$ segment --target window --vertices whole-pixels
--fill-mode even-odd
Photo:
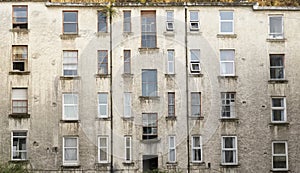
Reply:
[[[71,137],[64,137],[63,140],[63,164],[66,165],[77,165],[79,162],[78,156],[79,158],[78,151],[78,137],[73,137],[69,136]]]
[[[276,141],[272,142],[272,169],[275,170],[288,170],[288,155],[287,142],[285,141]]]
[[[16,45],[12,46],[12,55],[13,67],[13,71],[25,71],[27,67],[26,68],[27,64],[28,54],[28,50],[27,46],[14,46]]]
[[[284,34],[283,36],[283,16],[281,15],[276,15],[272,16],[269,16],[269,37],[272,38],[278,39],[283,38]]]
[[[98,117],[101,118],[107,118],[108,116],[108,94],[106,93],[99,93],[98,96]]]
[[[200,117],[201,113],[201,93],[199,92],[192,92],[191,95],[191,116],[196,117]]]
[[[125,136],[125,161],[127,162],[131,162],[132,158],[131,154],[132,150],[131,151],[132,146],[131,148],[132,143],[131,136]]]
[[[234,61],[235,51],[233,50],[220,50],[220,71],[221,75],[226,76],[234,76],[235,74]]]
[[[173,92],[168,92],[168,116],[170,117],[174,117],[175,115],[175,93]]]
[[[12,160],[27,160],[27,132],[21,131],[14,131],[16,132],[12,132],[12,151]]]
[[[235,116],[235,93],[231,93],[227,92],[228,93],[221,93],[222,108],[221,113],[221,117],[224,118],[234,118]]]
[[[108,161],[108,137],[106,136],[99,136],[98,139],[98,159],[99,163],[107,163]]]
[[[106,13],[102,11],[98,11],[98,32],[107,32],[107,15]]]
[[[124,117],[131,117],[131,93],[127,92],[125,92],[124,95]]]
[[[12,26],[13,28],[22,29],[28,29],[28,7],[26,6],[13,6],[13,19]]]
[[[142,25],[142,48],[155,48],[156,46],[156,12],[154,11],[142,11],[141,14],[141,18],[142,22],[141,27]]]
[[[108,74],[108,51],[106,50],[99,50],[98,53],[98,74]]]
[[[272,80],[277,80],[284,79],[284,55],[280,54],[271,54],[270,57],[270,76],[271,80],[274,79]]]
[[[200,50],[198,49],[193,49],[191,50],[190,51],[190,59],[191,57],[190,63],[191,73],[200,73],[201,69],[200,64]]]
[[[233,11],[220,11],[220,33],[225,34],[233,34],[234,32],[234,26],[233,15]]]
[[[143,124],[143,134],[142,138],[145,139],[153,139],[157,138],[157,114],[155,113],[143,113],[142,116],[143,120],[142,118]]]
[[[157,70],[147,70],[143,69],[142,72],[142,96],[157,96]]]
[[[12,113],[15,114],[21,113],[25,114],[28,113],[28,102],[27,89],[23,88],[13,88],[12,91]]]
[[[76,51],[63,51],[63,75],[66,76],[74,76],[78,75],[78,52]]]
[[[63,94],[63,119],[66,120],[78,120],[78,95],[76,94]]]
[[[130,74],[131,72],[131,51],[129,50],[124,50],[124,73],[126,74]]]
[[[286,122],[286,103],[285,98],[279,97],[273,97],[272,100],[272,122]]]
[[[222,139],[222,164],[225,165],[236,165],[238,163],[237,160],[237,137],[233,136],[223,136]]]
[[[77,34],[78,32],[78,12],[76,11],[63,11],[63,33],[66,34]]]
[[[174,11],[167,11],[167,15],[166,30],[169,31],[173,31],[174,29]]]
[[[175,72],[175,63],[174,54],[174,50],[167,50],[168,55],[167,70],[167,74],[174,74]]]
[[[190,11],[190,30],[193,31],[198,31],[200,27],[199,20],[199,16],[198,11]]]
[[[202,162],[202,141],[200,136],[192,136],[192,162]]]
[[[131,32],[131,11],[123,11],[123,18],[124,16],[123,21],[123,31],[126,32]]]
[[[176,162],[176,143],[175,136],[169,136],[169,147],[168,160],[171,164],[172,163]]]

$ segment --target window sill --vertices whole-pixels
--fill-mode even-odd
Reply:
[[[97,117],[96,119],[100,121],[111,121],[111,117]]]
[[[106,167],[110,166],[110,163],[108,162],[97,162],[99,163],[95,163],[96,167],[99,167],[97,168],[102,167]]]
[[[110,74],[95,74],[95,77],[98,78],[110,78]]]
[[[129,73],[123,73],[122,76],[124,78],[133,78],[133,74]]]
[[[127,162],[123,162],[121,163],[125,166],[134,166],[134,162],[132,161],[128,161]]]
[[[161,98],[158,96],[139,96],[139,98],[141,101],[148,100],[158,100]]]
[[[222,122],[235,122],[239,120],[238,118],[227,118],[221,117],[219,120]]]
[[[217,33],[217,38],[237,38],[237,34],[223,33],[219,33],[218,35]]]
[[[239,167],[240,165],[236,163],[228,164],[230,163],[226,164],[220,164],[220,167],[226,168],[230,168]]]
[[[125,116],[121,117],[124,121],[133,121],[134,119],[134,117],[123,117]]]
[[[196,166],[200,166],[205,165],[205,162],[201,161],[197,162],[196,161],[192,161],[191,163],[190,161],[190,165]]]
[[[140,47],[142,48],[138,48],[139,52],[143,52],[152,51],[157,51],[160,49],[157,47],[150,48],[144,47]]]
[[[271,126],[289,126],[290,123],[288,122],[272,122],[268,124]]]
[[[196,116],[198,117],[194,116],[190,116],[188,117],[192,120],[203,120],[204,118],[204,116]]]
[[[270,170],[270,172],[284,173],[289,172],[291,171],[285,169],[283,170],[272,170],[274,169]]]
[[[202,35],[202,31],[201,33],[199,29],[197,30],[189,30],[188,33],[190,35]]]
[[[68,169],[74,169],[82,167],[80,166],[82,165],[74,164],[65,164],[60,167]]]
[[[175,34],[174,30],[170,31],[172,30],[163,32],[164,35],[167,36],[175,36]]]
[[[164,118],[167,120],[165,121],[176,121],[177,117],[176,119],[176,116],[168,116]]]
[[[102,32],[100,31],[99,33],[99,30],[96,34],[97,37],[108,36],[109,36],[109,32],[105,31],[106,32]]]
[[[203,77],[203,74],[201,73],[190,73],[189,76],[192,77]]]
[[[135,33],[131,32],[123,32],[123,36],[127,37],[130,36],[131,36]]]
[[[19,164],[17,163],[22,164],[26,164],[30,162],[28,159],[23,159],[25,160],[9,160],[10,163],[14,163]]]
[[[78,34],[74,33],[69,33],[71,34],[65,33],[64,33],[60,35],[60,38],[63,40],[72,40],[78,37],[80,37]]]
[[[80,120],[60,120],[61,123],[80,123]]]
[[[13,118],[30,118],[30,114],[24,113],[13,113],[8,115],[10,116],[8,117]]]
[[[286,40],[286,38],[267,38],[266,41],[269,42],[285,42]]]
[[[11,71],[10,70],[9,75],[29,75],[30,73],[30,71]]]
[[[160,142],[160,139],[159,138],[156,138],[152,139],[143,139],[139,142],[146,144],[156,143]]]
[[[63,80],[80,80],[81,77],[79,76],[60,76],[60,79]]]
[[[176,162],[166,162],[166,165],[169,166],[177,166],[179,164]]]
[[[29,29],[28,29],[15,28],[8,30],[11,32],[23,33],[28,34],[29,33]]]
[[[288,80],[282,79],[272,79],[267,82],[270,84],[283,83],[288,83]]]
[[[168,78],[174,78],[175,76],[175,74],[165,74],[165,77]]]
[[[232,75],[230,76],[222,75],[217,77],[220,79],[224,79],[224,78],[237,80],[238,76]]]

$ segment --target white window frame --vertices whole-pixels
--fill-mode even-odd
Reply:
[[[124,74],[131,74],[131,50],[125,49],[127,50],[123,50],[124,60]]]
[[[190,31],[199,31],[200,27],[199,16],[199,11],[191,10],[189,14],[190,14],[189,18],[190,16],[190,24],[189,22],[190,27]],[[197,13],[197,19],[191,19],[191,13],[195,13],[193,12]],[[196,28],[192,27],[194,26],[197,25],[197,27]]]
[[[234,34],[234,11],[221,11],[219,12],[220,18],[220,23],[219,27],[220,26],[219,30],[220,34]],[[228,23],[231,22],[232,27],[232,31],[228,32],[222,32],[222,23]],[[230,20],[222,20],[221,16],[221,12],[222,13],[224,12],[226,13],[231,12],[232,14],[232,19]]]
[[[98,93],[98,118],[107,118],[109,117],[108,102],[109,98],[107,97],[109,97],[108,93],[104,92],[100,92],[102,93]],[[100,103],[100,97],[103,96],[106,95],[106,103]],[[101,115],[101,107],[104,106],[105,106],[106,115]]]
[[[167,52],[167,74],[175,74],[175,53],[174,49],[168,49]],[[174,70],[171,70],[172,69]]]
[[[126,136],[124,137],[125,143],[124,142],[125,146],[125,150],[124,154],[125,154],[124,156],[125,162],[130,163],[132,162],[132,137],[130,136]],[[127,140],[129,140],[129,147],[127,144]],[[129,151],[129,158],[127,158],[127,154]]]
[[[108,163],[109,161],[109,138],[108,136],[98,136],[98,162],[101,163]],[[106,149],[106,158],[108,159],[104,160],[100,160],[100,153],[101,149]],[[106,139],[106,146],[100,146],[100,142],[101,144],[100,140],[102,139]]]
[[[269,28],[268,33],[269,31],[269,38],[272,39],[283,39],[284,37],[284,19],[283,14],[273,14],[268,16]],[[271,22],[270,22],[272,17],[281,17],[281,31],[283,32],[279,33],[271,33]]]
[[[238,149],[237,140],[237,136],[222,136],[221,147],[222,148],[221,155],[221,164],[224,165],[237,165],[238,163]],[[225,143],[224,142],[225,138],[234,138],[235,147],[233,148],[224,148]],[[233,157],[235,157],[235,162],[225,162],[225,151],[233,151],[234,153],[233,152]]]
[[[13,45],[12,48],[12,70],[15,71],[27,71],[28,67],[27,68],[28,60],[28,46],[26,45]],[[14,65],[18,63],[22,63],[23,67],[24,70],[22,70],[16,67],[16,66]]]
[[[79,163],[79,144],[78,137],[74,136],[64,136],[63,139],[63,165],[78,165]],[[76,151],[77,157],[76,155],[77,160],[73,161],[66,161],[65,158],[65,149],[68,149],[66,148],[75,149],[76,149]],[[76,139],[76,147],[67,147],[65,146],[65,142],[66,138],[71,139]]]
[[[131,93],[129,92],[124,92],[123,102],[124,106],[124,117],[126,118],[130,118],[131,116],[131,99],[132,99],[131,97]],[[125,101],[129,100],[128,101],[128,102]],[[128,111],[128,115],[127,113]]]
[[[168,101],[168,115],[166,116],[171,117],[175,117],[176,115],[175,111],[176,111],[175,107],[176,105],[175,96],[175,92],[169,92],[167,93]],[[170,111],[171,109],[172,111],[172,112]]]
[[[233,49],[220,49],[220,75],[223,76],[235,76],[235,50]],[[222,60],[221,53],[223,51],[233,51],[233,60]],[[225,63],[231,63],[232,65],[233,70],[232,68],[233,73],[230,73],[226,74],[228,73],[223,73],[222,70],[222,66],[223,68],[222,64]]]
[[[131,10],[124,10],[123,13],[123,32],[126,33],[130,33],[131,32],[131,16]],[[130,16],[130,17],[126,17],[125,18],[125,13],[126,13],[130,14],[129,16]],[[130,25],[128,26],[129,28],[126,27],[126,25]]]
[[[175,27],[174,29],[174,11],[170,10],[166,11],[166,19],[167,17],[166,22],[166,30],[169,31],[174,31]]]
[[[285,55],[283,54],[270,54],[269,56],[270,60],[270,79],[273,80],[284,80],[285,78]],[[280,57],[282,60],[282,66],[272,66],[271,62],[273,58],[277,58],[275,57]],[[272,72],[271,71],[273,69],[282,69],[282,78],[280,77],[272,76]]]
[[[285,123],[287,121],[286,110],[286,98],[284,97],[272,97],[271,100],[271,122],[274,123]],[[283,121],[275,121],[274,119],[273,110],[282,110],[283,112]],[[282,99],[283,101],[283,106],[281,107],[277,107],[273,106],[273,99]]]
[[[199,74],[201,72],[200,59],[201,53],[200,49],[190,49],[190,67],[191,73],[195,74]],[[199,70],[194,68],[194,66],[198,66],[199,68]],[[196,56],[197,59],[192,59],[192,56]]]
[[[78,120],[79,118],[79,116],[78,109],[79,111],[78,106],[78,100],[79,102],[78,94],[72,93],[63,93],[62,97],[63,105],[62,103],[63,107],[63,120]],[[65,114],[65,106],[71,106],[75,108],[76,108],[76,117],[70,118],[66,117]],[[65,101],[64,96],[66,95],[72,95],[77,97],[77,102],[72,104],[66,104]]]
[[[190,107],[191,113],[191,117],[201,117],[202,112],[201,107],[201,92],[191,92],[190,94],[191,98],[190,103],[191,109]],[[200,113],[199,111],[199,115],[197,114],[193,114],[193,107],[199,107]],[[200,103],[193,103],[193,98],[192,100],[193,95],[195,95],[199,96],[199,100],[196,101]]]
[[[176,136],[172,135],[170,137],[169,135],[168,142],[169,149],[168,156],[168,162],[171,163],[175,163],[176,161]],[[171,154],[172,150],[174,153],[174,158],[175,159],[171,158]],[[172,143],[172,139],[173,141],[173,146],[171,145]]]
[[[12,114],[28,114],[28,89],[26,88],[12,88],[12,96],[11,100],[12,108],[11,106],[12,112]],[[21,94],[20,91],[22,92],[22,91],[26,93]],[[17,109],[18,111],[14,110]],[[21,102],[21,106],[20,104]],[[17,92],[18,91],[20,92]],[[20,110],[22,111],[19,111]]]
[[[11,160],[27,160],[28,156],[28,132],[26,131],[12,131],[11,134]],[[15,138],[20,139],[25,138],[26,142],[25,146],[26,150],[22,150],[16,149],[19,147],[14,147],[14,145],[13,141]],[[25,158],[21,158],[21,159],[14,158],[14,153],[16,152],[21,153],[25,153]],[[14,136],[14,133],[21,133],[19,132],[24,133],[26,133],[26,136]],[[19,146],[19,143],[18,144]]]
[[[288,170],[288,146],[287,141],[273,141],[272,144],[272,170],[277,171],[284,171]],[[274,168],[274,157],[286,157],[286,168]],[[276,144],[277,143],[284,143],[285,145],[285,154],[275,154],[274,151],[274,144]]]
[[[78,76],[78,51],[76,50],[63,50],[63,76]],[[76,53],[76,57],[76,62],[68,63],[64,61],[66,61],[65,58],[75,58],[75,57],[73,57],[65,56],[65,53]],[[65,74],[65,70],[70,70],[74,71],[74,74]],[[74,68],[76,67],[76,69],[70,69],[66,68],[68,66],[72,66]]]
[[[236,115],[235,109],[236,97],[236,93],[232,92],[221,92],[221,106],[222,104],[221,111],[221,118],[225,119],[228,118],[234,118],[236,117],[235,113]],[[226,107],[229,106],[230,108],[230,115],[229,117],[225,116],[223,116],[223,112],[227,113],[226,112]],[[226,104],[227,101],[231,102],[228,104]]]
[[[191,159],[192,157],[192,162],[198,163],[203,162],[203,157],[202,142],[202,137],[200,136],[192,136],[192,153],[191,151],[192,156]],[[196,150],[200,150],[201,154],[200,158],[201,156],[201,159],[199,160],[195,160],[194,156],[194,152],[196,152]],[[200,146],[194,146],[194,138],[199,138],[200,144]]]

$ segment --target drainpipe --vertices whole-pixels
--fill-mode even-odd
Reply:
[[[188,55],[187,38],[187,7],[185,4],[185,44],[185,50],[186,68],[186,115],[187,135],[187,153],[188,155],[187,172],[190,173],[190,142],[189,125],[189,77],[189,70]]]
[[[112,53],[112,9],[112,5],[110,1],[109,14],[109,20],[110,28],[109,26],[110,32],[109,30],[110,34],[110,106],[111,122],[110,126],[111,128],[111,132],[110,136],[111,142],[110,140],[111,147],[111,151],[110,158],[111,156],[110,169],[110,173],[111,173],[115,172],[113,170],[113,106],[112,91],[113,93],[112,86],[112,80],[113,76],[112,71],[112,62],[113,58]]]

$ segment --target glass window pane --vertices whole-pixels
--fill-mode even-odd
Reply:
[[[270,17],[270,33],[282,33],[282,16],[278,16],[276,17]]]
[[[72,22],[77,23],[77,12],[64,12],[64,22]]]
[[[191,11],[190,14],[190,20],[193,21],[198,21],[198,12],[196,11]]]
[[[229,22],[221,22],[221,32],[233,32],[233,24],[230,20]]]
[[[286,154],[285,147],[285,143],[274,143],[274,154]]]
[[[221,20],[233,20],[233,12],[231,11],[221,11],[220,14]]]
[[[233,50],[221,50],[220,53],[220,57],[221,61],[233,61],[234,59],[234,54],[235,54]]]

